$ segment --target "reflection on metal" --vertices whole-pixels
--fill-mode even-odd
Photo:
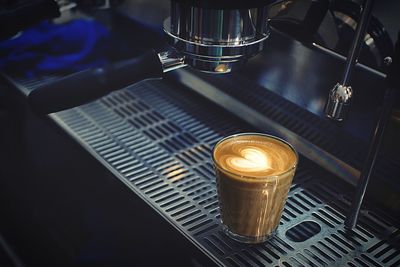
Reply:
[[[350,231],[343,229],[344,211],[348,209],[350,195],[345,187],[327,182],[332,175],[302,157],[283,214],[276,236],[261,245],[248,245],[235,242],[223,234],[220,222],[214,175],[210,155],[212,146],[222,137],[237,132],[255,130],[202,98],[195,98],[193,94],[184,89],[159,81],[141,83],[128,89],[116,92],[98,101],[76,108],[50,115],[54,120],[133,191],[151,206],[217,264],[224,266],[395,266],[400,263],[399,245],[400,237],[399,222],[384,214],[364,209],[360,218],[360,224]],[[302,221],[314,222],[301,225],[302,235],[297,238],[293,235]],[[292,236],[295,240],[286,237],[290,228]]]
[[[267,19],[267,10],[266,6],[250,8],[237,8],[217,9],[200,7],[185,1],[171,1],[171,16],[164,21],[164,31],[169,39],[169,43],[181,53],[185,55],[185,62],[189,65],[199,70],[214,73],[227,73],[243,65],[247,59],[259,53],[264,47],[265,40],[268,38],[270,32]]]
[[[375,57],[375,61],[379,64],[381,61],[381,56],[379,51],[376,45],[374,40],[370,34],[366,33],[363,42],[367,45],[374,56]],[[356,29],[357,23],[354,19],[347,15],[341,12],[335,11],[334,14],[336,19],[338,19],[355,31]]]
[[[314,47],[320,51],[337,59],[339,59],[343,61],[346,61],[346,57],[339,54],[334,51],[324,47],[318,44],[314,43],[312,43],[313,47]],[[363,64],[357,62],[355,66],[360,68],[369,72],[373,75],[375,75],[379,77],[383,78],[387,77],[385,76],[387,75],[379,71],[369,67]]]
[[[350,109],[351,100],[353,93],[351,86],[341,85],[338,82],[330,92],[328,98],[325,109],[325,113],[327,117],[333,120],[342,121],[348,113]]]
[[[158,56],[162,65],[162,68],[164,73],[180,68],[187,66],[185,62],[184,56],[180,54],[176,51],[173,49],[169,49],[169,50],[158,53]]]
[[[344,162],[340,158],[336,157],[317,146],[311,142],[291,131],[255,110],[223,92],[211,84],[201,79],[197,76],[186,70],[180,70],[174,73],[180,82],[205,97],[221,106],[252,125],[256,125],[259,129],[277,134],[289,142],[302,154],[311,160],[350,183],[354,185],[356,184],[360,173],[358,170]]]

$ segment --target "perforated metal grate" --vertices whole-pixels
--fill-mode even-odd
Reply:
[[[312,163],[302,158],[285,208],[277,235],[265,243],[257,245],[245,245],[232,240],[223,234],[221,230],[213,170],[210,157],[212,147],[221,137],[237,132],[254,130],[249,126],[235,119],[231,115],[184,90],[175,88],[164,81],[151,81],[142,83],[81,107],[53,114],[52,118],[56,121],[136,193],[161,213],[163,217],[176,226],[192,241],[203,247],[210,257],[222,265],[245,266],[265,265],[278,266],[400,266],[400,231],[397,227],[400,223],[382,214],[367,210],[363,210],[359,225],[354,231],[346,232],[343,227],[344,214],[349,204],[349,196],[345,194],[348,189],[329,183],[330,175]],[[302,239],[288,238],[288,234],[296,235]],[[300,224],[305,220],[313,223]]]

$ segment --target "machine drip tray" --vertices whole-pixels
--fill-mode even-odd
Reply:
[[[93,103],[50,115],[54,120],[135,193],[156,210],[161,216],[178,229],[177,234],[183,234],[218,265],[249,266],[400,266],[400,222],[378,210],[363,209],[358,225],[353,231],[345,231],[343,222],[350,203],[351,193],[348,187],[338,182],[336,178],[312,162],[301,156],[299,165],[277,233],[273,238],[263,244],[253,245],[242,244],[230,239],[222,232],[213,170],[210,155],[213,145],[222,137],[233,133],[257,130],[206,100],[185,89],[165,81],[149,81],[121,90]]]

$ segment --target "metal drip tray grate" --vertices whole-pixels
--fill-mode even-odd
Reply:
[[[276,236],[263,244],[255,245],[245,245],[232,240],[225,236],[221,230],[213,170],[210,157],[211,148],[221,137],[237,132],[255,130],[217,107],[210,105],[207,101],[164,81],[154,81],[142,83],[115,93],[95,102],[76,108],[50,115],[54,120],[75,138],[129,187],[193,242],[202,247],[206,254],[220,265],[247,266],[263,265],[282,266],[400,266],[400,237],[399,222],[382,214],[364,209],[359,224],[354,231],[346,232],[343,227],[344,213],[348,208],[349,196],[344,193],[347,189],[329,182],[333,177],[311,162],[302,157]]]

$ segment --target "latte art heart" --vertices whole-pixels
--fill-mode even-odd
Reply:
[[[221,143],[214,152],[215,159],[224,170],[237,174],[239,176],[248,175],[254,177],[263,177],[271,175],[276,175],[284,172],[293,167],[296,160],[296,155],[290,148],[281,142],[270,138],[265,138],[258,136],[239,136]]]
[[[227,165],[234,169],[239,171],[254,172],[258,172],[271,169],[270,160],[268,158],[268,154],[261,150],[255,147],[247,147],[239,151],[240,156],[232,155],[228,155],[225,160]]]

